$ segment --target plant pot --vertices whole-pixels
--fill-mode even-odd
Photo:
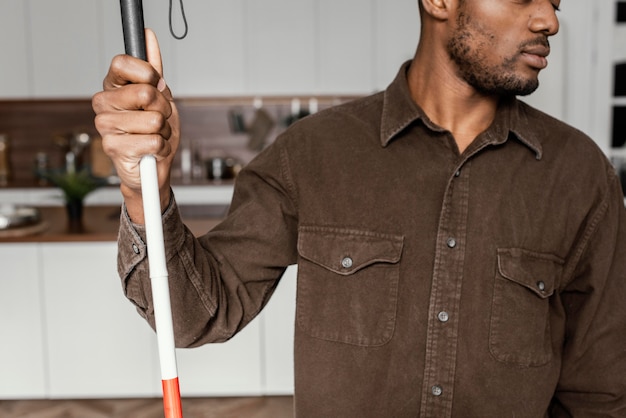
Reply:
[[[71,232],[83,232],[83,225],[82,221],[83,215],[83,201],[81,200],[72,201],[66,202],[66,210],[68,222],[68,230]]]

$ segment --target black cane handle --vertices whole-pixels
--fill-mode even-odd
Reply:
[[[147,60],[144,27],[142,0],[120,0],[121,11],[125,50],[126,54],[145,60]]]

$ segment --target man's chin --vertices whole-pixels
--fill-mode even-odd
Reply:
[[[527,96],[536,91],[539,85],[538,79],[533,79],[521,80],[519,79],[511,80],[510,79],[505,82],[495,85],[490,88],[486,89],[485,93],[502,96]]]
[[[539,85],[539,83],[538,82],[531,85],[525,86],[514,94],[517,96],[527,96],[533,93],[538,89]]]

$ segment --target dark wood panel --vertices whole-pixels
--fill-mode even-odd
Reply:
[[[7,134],[11,145],[11,155],[12,181],[21,184],[35,184],[34,167],[35,156],[39,152],[43,152],[49,155],[51,165],[60,166],[63,160],[63,154],[58,146],[54,142],[54,137],[68,134],[74,130],[79,130],[95,134],[95,130],[93,122],[94,114],[89,101],[6,101],[0,102],[0,132]]]
[[[62,167],[64,163],[64,150],[56,144],[55,138],[69,136],[73,133],[85,132],[97,138],[97,132],[94,126],[94,114],[90,100],[16,100],[0,101],[0,132],[8,135],[11,146],[10,152],[12,173],[12,181],[8,187],[36,187],[35,164],[35,157],[39,151],[47,154],[52,168]],[[234,97],[230,98],[191,98],[177,100],[182,126],[182,139],[187,143],[193,142],[195,149],[201,157],[211,154],[215,151],[226,150],[246,162],[255,154],[246,149],[248,137],[245,132],[233,131],[232,114],[239,114],[245,127],[250,125],[254,119],[255,113],[254,103],[260,98],[248,97]],[[267,141],[271,142],[286,126],[290,120],[292,97],[262,97],[261,103],[276,125]],[[355,98],[348,96],[324,96],[315,98],[320,110]],[[297,97],[302,104],[302,110],[308,110],[309,97]]]

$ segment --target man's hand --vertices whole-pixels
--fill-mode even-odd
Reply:
[[[140,159],[146,155],[152,155],[156,158],[162,211],[170,201],[170,171],[173,159],[180,140],[180,125],[178,113],[170,91],[163,78],[162,62],[158,42],[154,33],[147,28],[146,33],[146,47],[148,62],[126,55],[119,55],[114,58],[103,83],[103,91],[97,93],[93,96],[92,105],[96,115],[94,124],[102,137],[104,150],[112,160],[121,181],[121,190],[130,218],[136,223],[142,224],[144,220],[139,169]]]

